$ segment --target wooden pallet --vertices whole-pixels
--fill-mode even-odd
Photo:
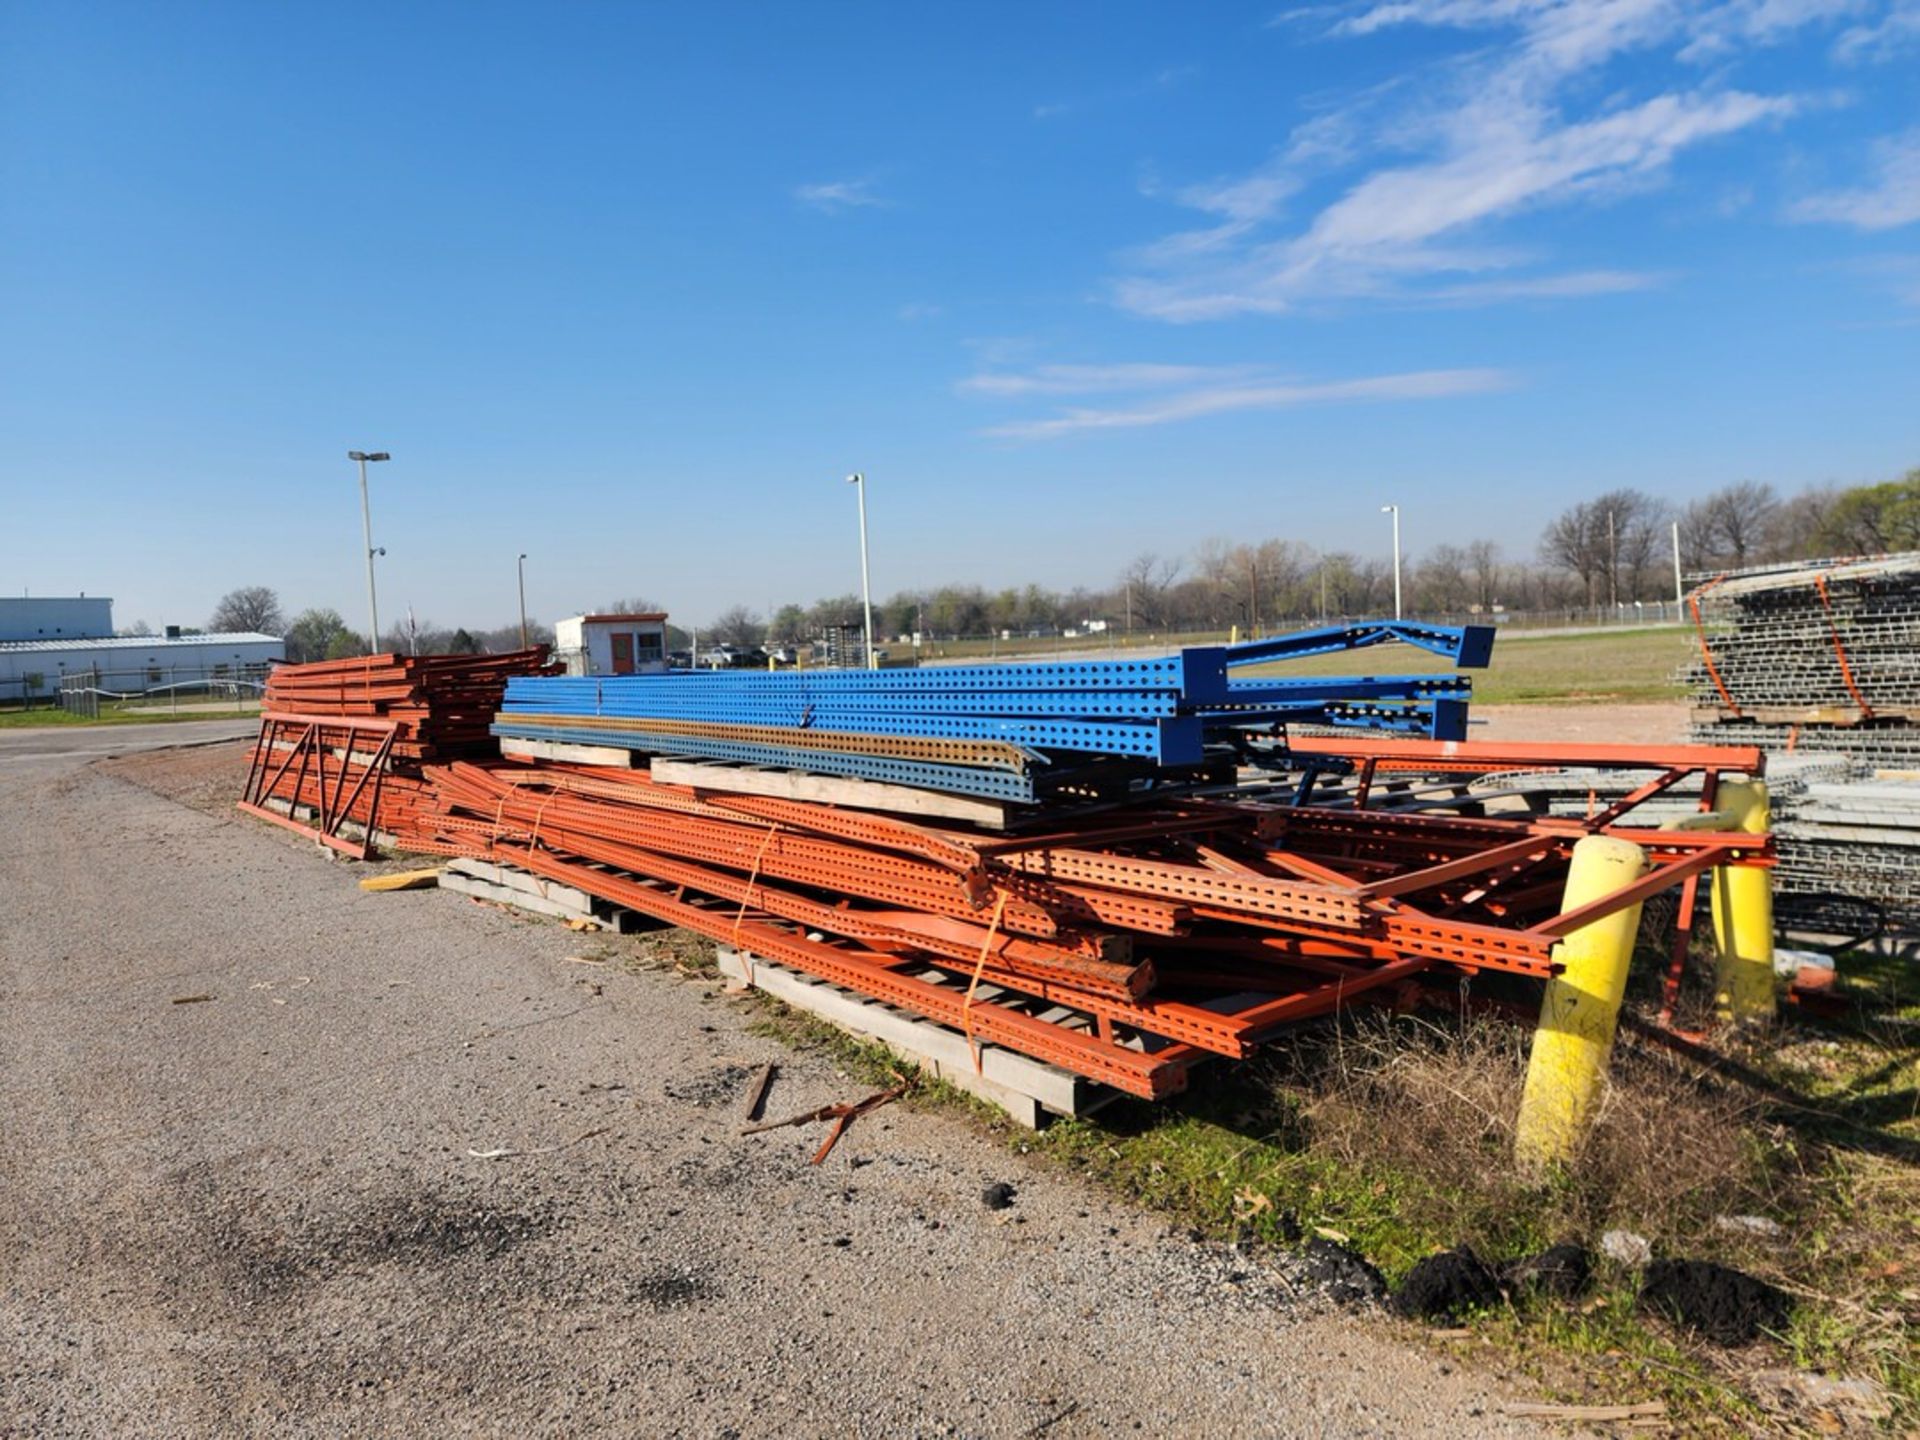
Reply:
[[[928,1074],[1000,1108],[1021,1125],[1037,1130],[1049,1115],[1072,1116],[1090,1114],[1117,1097],[1118,1092],[1066,1070],[990,1044],[980,1045],[977,1071],[972,1047],[963,1033],[885,1003],[723,945],[716,945],[716,962],[722,974],[736,984],[751,986],[851,1033],[881,1043]]]
[[[772,797],[921,817],[960,820],[993,830],[1005,829],[1011,807],[1004,802],[848,777],[837,777],[703,759],[685,759],[656,756],[651,760],[651,776],[656,782],[714,791]]]
[[[528,912],[566,921],[579,920],[590,921],[608,930],[623,934],[660,928],[652,919],[595,897],[582,890],[510,866],[464,857],[450,860],[441,872],[440,887]]]

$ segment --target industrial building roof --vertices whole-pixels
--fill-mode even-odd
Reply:
[[[91,651],[151,649],[170,647],[257,643],[283,644],[283,638],[255,632],[231,632],[170,637],[161,635],[65,639],[38,639],[0,642],[0,652],[45,651]]]

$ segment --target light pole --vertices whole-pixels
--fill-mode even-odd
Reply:
[[[1684,605],[1684,591],[1681,564],[1680,529],[1678,520],[1672,523],[1671,532],[1676,601],[1676,610]]]
[[[371,462],[384,462],[390,460],[388,452],[366,452],[355,450],[348,452],[348,459],[358,463],[363,517],[363,535],[365,544],[370,623],[370,655],[379,652],[379,640],[374,565],[375,550],[371,538],[370,515],[366,465]]]
[[[1381,512],[1392,514],[1394,603],[1396,620],[1403,619],[1400,507],[1396,503],[1381,506]]]
[[[865,666],[869,669],[876,668],[873,640],[873,619],[871,601],[864,474],[856,473],[847,477],[847,482],[856,486],[858,494],[862,587],[864,618]]]
[[[520,642],[521,649],[528,649],[528,631],[526,615],[524,572],[524,563],[528,556],[524,553],[519,553],[517,562],[519,598]]]

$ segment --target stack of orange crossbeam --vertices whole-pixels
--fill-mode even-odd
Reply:
[[[509,677],[553,673],[545,645],[494,655],[380,655],[278,667],[269,675],[262,708],[269,713],[385,718],[398,722],[394,753],[397,759],[416,761],[462,757],[493,752],[489,731]]]
[[[1392,994],[1427,969],[1547,976],[1556,940],[1597,911],[1559,913],[1572,844],[1595,827],[1645,845],[1652,866],[1633,892],[1601,903],[1616,908],[1725,863],[1767,863],[1765,838],[1639,829],[1623,823],[1409,816],[1177,800],[1060,821],[1057,831],[1012,837],[813,804],[656,784],[642,773],[553,764],[428,765],[420,845],[505,862],[833,982],[1142,1097],[1183,1089],[1187,1068],[1207,1054],[1239,1058],[1285,1023],[1328,1013],[1364,993]]]
[[[348,818],[361,825],[375,824],[407,848],[447,854],[421,822],[427,789],[419,775],[422,761],[497,755],[489,729],[510,676],[552,673],[545,645],[495,655],[380,655],[278,667],[269,675],[263,705],[262,743],[287,744],[287,716],[320,721],[339,718],[340,728],[320,725],[310,739],[348,767],[347,785],[339,793],[351,794],[358,770],[372,762],[376,741],[367,729],[353,730],[354,722],[391,722],[393,733],[388,770],[379,789],[379,815],[372,815],[374,787],[364,785],[345,810]],[[272,798],[315,809],[320,808],[322,778],[310,767],[291,766],[266,793]]]

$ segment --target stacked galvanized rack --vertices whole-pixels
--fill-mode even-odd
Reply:
[[[1692,737],[1704,742],[1762,745],[1776,756],[1775,814],[1781,864],[1776,880],[1783,917],[1802,927],[1845,934],[1880,926],[1899,934],[1920,934],[1920,553],[1855,560],[1816,561],[1699,578],[1691,597],[1700,651],[1685,673],[1694,707]]]

